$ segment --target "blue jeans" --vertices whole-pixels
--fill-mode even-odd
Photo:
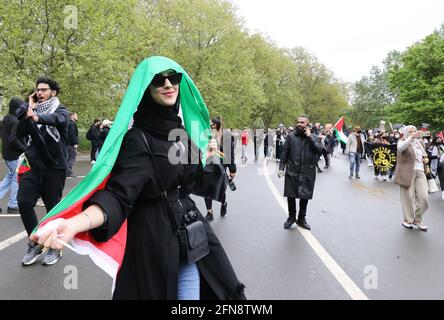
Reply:
[[[354,171],[357,176],[359,173],[360,167],[360,163],[362,155],[361,153],[357,153],[351,152],[349,153],[350,165],[350,175],[354,175],[353,174]]]
[[[196,263],[191,264],[187,264],[181,263],[179,268],[178,281],[178,300],[200,300],[200,279],[198,269]]]
[[[10,189],[11,191],[9,199],[8,207],[13,208],[18,208],[17,197],[18,186],[17,179],[17,175],[16,171],[18,160],[14,160],[10,161],[9,160],[5,160],[8,170],[7,174],[3,180],[0,184],[0,200]]]

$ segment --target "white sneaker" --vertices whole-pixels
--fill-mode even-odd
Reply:
[[[383,181],[387,181],[387,176],[383,176]]]
[[[92,165],[96,163],[95,162],[93,159],[91,162]]]
[[[40,198],[39,198],[36,204],[36,206],[40,207],[44,207],[45,205],[42,199]]]
[[[402,224],[402,226],[406,227],[404,228],[412,229],[413,227],[413,225],[412,224],[405,221],[403,221]]]
[[[416,220],[413,224],[419,229],[422,231],[427,231],[428,227],[421,221],[422,222],[416,222]]]

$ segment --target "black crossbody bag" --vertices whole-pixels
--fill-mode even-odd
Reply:
[[[181,260],[188,262],[190,264],[198,261],[209,254],[209,247],[207,234],[203,222],[198,219],[198,213],[192,210],[184,214],[181,220],[181,226],[179,227],[174,216],[172,208],[168,200],[168,195],[166,189],[163,184],[157,164],[153,154],[150,148],[145,134],[141,129],[137,128],[137,129],[141,134],[149,154],[152,160],[157,180],[160,186],[161,192],[161,197],[165,203],[174,229],[179,241],[179,248]]]

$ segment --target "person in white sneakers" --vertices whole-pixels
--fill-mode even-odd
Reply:
[[[402,128],[403,130],[403,137],[399,141],[397,146],[398,150],[397,163],[394,182],[400,186],[400,198],[404,219],[401,225],[412,230],[414,225],[420,230],[427,231],[427,226],[422,222],[424,213],[428,208],[428,186],[426,177],[424,171],[424,163],[428,163],[427,155],[418,134],[416,127],[412,126],[406,126]]]

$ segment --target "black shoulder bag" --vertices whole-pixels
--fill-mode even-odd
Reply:
[[[168,199],[167,191],[162,182],[156,161],[150,148],[145,134],[141,129],[137,128],[141,134],[149,154],[152,160],[157,180],[161,189],[161,197],[166,204],[169,215],[179,241],[179,246],[180,256],[182,260],[187,262],[190,264],[198,261],[209,254],[209,247],[207,234],[203,222],[198,219],[198,213],[192,210],[185,214],[183,216],[181,220],[181,227],[178,226]]]

